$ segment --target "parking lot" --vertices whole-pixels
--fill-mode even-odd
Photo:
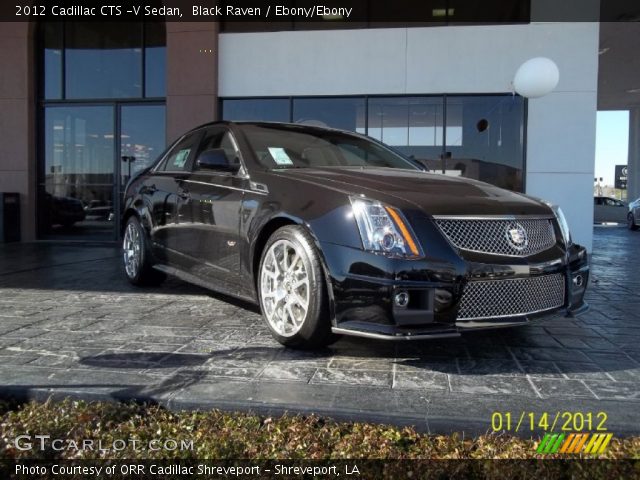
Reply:
[[[392,343],[361,339],[343,339],[321,352],[303,352],[284,349],[272,339],[255,308],[172,279],[156,289],[138,289],[129,285],[122,274],[118,248],[103,245],[85,246],[46,243],[3,245],[0,252],[0,394],[34,398],[71,396],[90,399],[131,399],[156,401],[171,408],[216,408],[258,411],[262,413],[313,412],[338,418],[415,425],[422,430],[436,432],[454,431],[483,432],[490,429],[493,412],[523,413],[606,412],[608,429],[619,434],[640,433],[640,288],[639,261],[640,233],[620,228],[596,227],[591,283],[587,298],[592,310],[578,319],[564,319],[520,328],[468,334],[458,339]],[[523,427],[518,433],[526,436],[530,432]]]

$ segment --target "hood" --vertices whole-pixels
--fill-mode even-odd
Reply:
[[[310,168],[277,170],[271,172],[280,177],[325,187],[335,191],[350,195],[364,194],[368,198],[375,199],[402,209],[418,208],[428,215],[552,215],[550,208],[535,199],[487,184],[480,181],[425,172],[388,168]]]

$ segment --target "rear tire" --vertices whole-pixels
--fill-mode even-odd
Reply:
[[[634,231],[638,229],[639,228],[636,222],[636,220],[633,213],[631,212],[630,212],[627,217],[627,225],[629,229],[630,230]]]
[[[302,227],[289,225],[281,228],[274,232],[267,242],[261,257],[257,281],[257,288],[262,315],[274,338],[285,346],[302,349],[314,349],[326,346],[336,341],[339,337],[331,332],[328,294],[320,257],[310,234]]]
[[[152,268],[153,264],[149,241],[145,230],[136,216],[131,216],[128,220],[124,231],[123,246],[123,257],[125,273],[130,283],[137,286],[156,286],[162,283],[166,278],[165,274]]]

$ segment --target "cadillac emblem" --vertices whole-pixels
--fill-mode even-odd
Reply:
[[[508,242],[511,247],[519,251],[525,249],[528,245],[528,238],[527,233],[523,226],[516,222],[508,225],[506,231],[506,237]]]

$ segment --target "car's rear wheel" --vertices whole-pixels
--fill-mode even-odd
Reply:
[[[627,224],[629,229],[632,230],[636,230],[639,228],[636,222],[635,215],[631,212],[630,212],[627,217]]]
[[[123,242],[123,257],[125,272],[130,283],[139,286],[152,286],[159,285],[166,277],[163,273],[153,269],[152,257],[149,244],[146,233],[137,217],[131,216],[128,220],[125,228]]]
[[[318,348],[334,342],[338,337],[331,333],[329,314],[327,288],[323,274],[320,258],[309,233],[301,226],[285,226],[274,232],[267,242],[261,257],[257,284],[262,314],[274,338],[284,345],[297,348]]]

